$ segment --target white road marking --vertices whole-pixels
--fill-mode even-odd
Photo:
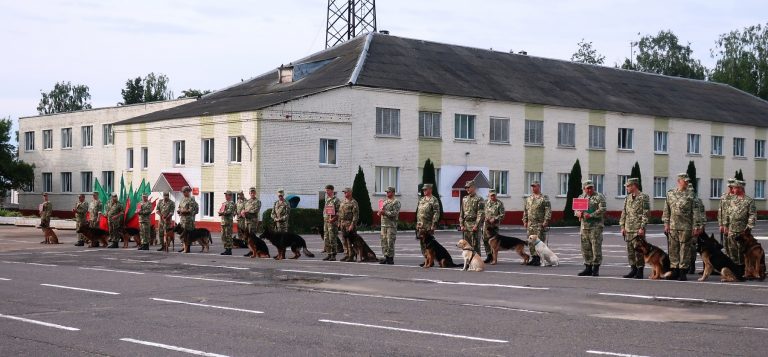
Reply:
[[[118,295],[121,293],[106,291],[81,288],[66,286],[51,284],[40,284],[41,286],[45,286],[59,288],[73,290],[90,292],[103,294],[112,295]]]
[[[148,263],[153,263],[158,264],[161,262],[157,261],[140,260],[134,259],[119,259],[126,262],[131,262]]]
[[[158,298],[150,298],[151,300],[171,303],[182,304],[194,306],[205,307],[217,309],[234,311],[251,313],[256,314],[262,314],[265,312],[261,311],[244,309],[228,307],[222,306],[210,305],[198,303],[194,303],[181,301],[173,300]]]
[[[566,274],[544,273],[521,272],[511,271],[504,271],[486,270],[484,271],[489,273],[510,274],[527,275],[548,276],[563,277],[575,279],[609,279],[630,282],[662,283],[666,283],[681,284],[679,283],[696,284],[725,285],[732,287],[751,287],[766,288],[768,285],[749,284],[737,283],[730,283],[711,281],[700,282],[696,280],[691,280],[682,282],[675,280],[670,280],[632,279],[628,279],[620,277],[610,276],[591,277],[591,276],[586,277]],[[545,267],[541,269],[547,269]]]
[[[483,305],[471,304],[466,303],[460,305],[464,306],[479,307],[485,308],[489,308],[503,310],[512,311],[523,312],[540,314],[544,314],[547,312],[539,311],[513,308],[498,306]]]
[[[213,357],[227,357],[229,356],[213,353],[207,352],[191,349],[158,343],[140,340],[129,338],[120,338],[121,341],[134,343],[148,346],[161,348],[169,350],[191,354],[200,356]]]
[[[23,264],[41,266],[55,267],[58,265],[52,264],[35,263],[29,262],[24,262],[6,261],[2,261],[3,263],[14,264]]]
[[[589,350],[585,352],[589,354],[606,355],[610,356],[629,357],[647,357],[649,356],[645,356],[630,354],[619,353],[600,351],[593,350]]]
[[[305,273],[311,274],[330,275],[342,276],[357,277],[366,277],[369,275],[362,275],[343,273],[322,272],[312,271],[300,270],[284,269],[279,270],[284,272]]]
[[[670,297],[660,296],[642,295],[632,294],[610,293],[599,293],[599,295],[612,296],[626,297],[653,300],[685,301],[706,303],[727,305],[748,306],[768,307],[768,304],[757,303],[743,302],[721,301],[698,298],[692,298]]]
[[[81,329],[56,324],[35,320],[15,316],[0,314],[0,317],[29,323],[60,329],[70,331],[78,331]]]
[[[550,290],[546,287],[534,287],[518,285],[509,285],[497,284],[481,283],[459,282],[454,282],[438,280],[428,279],[410,279],[416,281],[424,281],[438,284],[453,285],[475,286],[488,287],[496,287],[518,289],[541,290]]]
[[[103,268],[93,267],[79,267],[79,269],[88,270],[101,271],[112,272],[130,274],[140,275],[144,275],[146,273],[140,272],[129,271],[121,270],[116,270]]]
[[[224,266],[218,265],[194,264],[196,263],[183,263],[183,265],[193,266],[202,267],[210,267],[221,268],[239,270],[249,270],[249,268],[245,267]]]
[[[741,328],[748,329],[764,331],[768,331],[768,328],[752,327],[743,327]]]
[[[166,277],[177,278],[185,279],[200,280],[205,281],[222,282],[240,284],[248,285],[252,285],[254,284],[250,282],[238,281],[231,280],[217,279],[206,278],[194,277],[185,276],[169,275],[165,275]]]
[[[7,278],[0,278],[0,281],[10,281],[13,279]]]
[[[299,289],[302,290],[316,292],[334,294],[347,295],[352,296],[367,297],[387,299],[398,300],[410,301],[421,302],[426,302],[427,300],[420,299],[416,298],[411,298],[391,296],[370,294],[343,292],[327,290],[311,289]]]
[[[396,331],[439,336],[455,338],[487,342],[504,343],[509,343],[506,340],[492,339],[460,335],[445,333],[426,331],[420,330],[399,328],[393,327],[374,325],[360,323],[340,321],[332,320],[320,319],[319,322],[323,322],[343,325],[363,327],[373,328]]]

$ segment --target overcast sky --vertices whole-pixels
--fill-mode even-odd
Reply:
[[[49,91],[58,80],[89,85],[93,107],[112,106],[122,100],[120,93],[127,79],[153,72],[169,75],[171,88],[177,96],[186,88],[215,90],[263,73],[324,48],[327,0],[212,0],[50,1],[3,1],[0,7],[0,117],[35,116],[41,90]],[[638,34],[656,33],[662,29],[670,29],[684,42],[690,42],[695,56],[709,67],[714,65],[709,51],[720,34],[768,21],[768,4],[763,0],[650,0],[636,1],[582,0],[474,0],[378,0],[377,8],[379,30],[389,30],[392,35],[506,51],[526,50],[531,55],[568,60],[582,38],[593,42],[596,49],[606,57],[606,65],[621,63],[630,53],[630,42],[639,39]]]

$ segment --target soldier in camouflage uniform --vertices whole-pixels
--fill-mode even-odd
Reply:
[[[222,235],[221,237],[225,251],[220,254],[222,255],[232,255],[233,240],[232,236],[233,218],[237,213],[237,209],[236,205],[232,200],[233,192],[229,191],[225,191],[225,201],[220,209],[218,213],[221,219]]]
[[[488,199],[486,202],[484,210],[484,219],[483,240],[484,248],[486,252],[486,256],[485,263],[490,263],[493,258],[492,251],[488,240],[498,234],[499,226],[505,215],[505,208],[503,203],[497,199],[497,194],[494,189],[490,189],[489,192]]]
[[[39,213],[41,218],[39,228],[46,228],[50,227],[50,222],[52,214],[52,205],[48,199],[48,193],[46,192],[42,194],[44,202],[40,206]]]
[[[325,198],[323,214],[324,224],[323,232],[325,249],[327,256],[322,260],[329,261],[335,261],[337,252],[338,228],[338,214],[340,206],[340,201],[335,197],[334,186],[329,184],[325,186],[326,197]]]
[[[484,221],[484,204],[483,199],[476,194],[476,186],[473,180],[465,182],[465,189],[468,193],[462,200],[462,205],[459,218],[460,228],[463,234],[463,239],[467,241],[473,248],[478,255],[480,251],[480,244],[478,236],[478,231],[482,222]]]
[[[138,204],[137,208],[138,220],[139,218],[140,231],[141,245],[137,250],[149,250],[149,243],[151,235],[151,222],[150,217],[152,213],[152,203],[148,199],[148,195],[143,193],[142,197],[142,201]]]
[[[243,209],[240,213],[240,216],[244,218],[245,225],[244,226],[244,232],[248,234],[256,234],[257,232],[259,221],[259,214],[261,207],[261,201],[256,196],[256,187],[250,187],[249,192],[250,198],[244,202]],[[250,251],[243,256],[251,256],[252,252]],[[250,237],[246,237],[246,243],[249,238]]]
[[[179,216],[179,224],[184,229],[184,233],[180,234],[180,239],[183,243],[187,233],[195,229],[195,220],[199,210],[199,206],[195,199],[191,195],[191,189],[188,185],[182,188],[182,192],[184,196],[180,201],[177,207],[177,212]],[[183,252],[183,249],[178,252]]]
[[[248,239],[247,238],[244,233],[245,231],[245,218],[238,214],[244,210],[245,199],[243,191],[241,191],[237,193],[236,212],[238,213],[236,214],[237,224],[237,237],[244,242]]]
[[[525,199],[522,222],[527,231],[527,236],[534,235],[538,236],[541,241],[546,243],[546,230],[551,219],[551,204],[548,196],[541,193],[540,184],[539,180],[531,182],[531,194]],[[540,266],[540,258],[537,253],[533,242],[528,242],[531,258],[527,265],[536,266]]]
[[[438,199],[432,194],[433,186],[432,184],[427,183],[422,185],[423,196],[420,197],[417,205],[416,214],[417,223],[416,228],[417,238],[423,234],[433,234],[437,226],[440,213],[440,205]],[[425,247],[423,241],[419,240],[422,255],[425,255]]]
[[[579,276],[599,276],[599,270],[602,260],[602,243],[603,239],[602,235],[604,224],[604,215],[606,211],[606,202],[605,198],[602,194],[595,191],[593,183],[590,179],[583,182],[584,192],[578,198],[587,198],[589,202],[587,211],[577,211],[577,216],[581,222],[580,228],[581,244],[581,249],[584,260],[585,268],[582,272],[578,273]]]
[[[395,245],[398,221],[401,205],[399,201],[395,196],[395,187],[387,187],[386,191],[387,199],[383,201],[383,206],[377,213],[381,220],[381,240],[382,254],[385,256],[380,260],[380,264],[394,264],[393,258],[395,251]]]
[[[288,225],[290,214],[290,204],[285,200],[284,195],[284,190],[282,189],[277,190],[278,200],[274,203],[273,208],[271,213],[271,217],[274,223],[274,230],[277,232],[288,232]]]
[[[625,184],[627,193],[625,199],[619,223],[622,235],[626,244],[628,259],[631,271],[622,277],[627,278],[643,279],[644,261],[643,255],[635,250],[636,247],[645,236],[645,229],[649,219],[650,209],[650,200],[649,196],[639,190],[639,180],[636,178],[629,178]]]
[[[752,230],[756,222],[756,206],[753,198],[745,195],[744,188],[744,181],[736,180],[733,185],[733,196],[729,201],[725,217],[725,234],[727,234],[726,242],[728,242],[726,249],[726,253],[739,267],[739,271],[734,273],[741,277],[744,273],[745,267],[742,244],[735,239],[746,230]]]
[[[99,198],[99,192],[93,192],[92,196],[92,200],[88,207],[89,220],[88,222],[90,227],[95,228],[99,228],[100,220],[100,216],[102,215],[103,205]]]
[[[107,248],[118,248],[118,244],[122,239],[124,216],[124,206],[118,201],[118,197],[116,193],[112,193],[111,198],[107,206],[106,213],[108,221],[110,240],[109,238],[110,244]]]
[[[690,263],[691,248],[690,248],[692,237],[699,233],[701,222],[700,212],[696,201],[693,194],[687,189],[688,183],[686,173],[677,174],[677,189],[668,190],[662,218],[664,225],[664,230],[668,237],[670,266],[672,273],[669,279],[675,279],[686,282],[688,266]]]
[[[701,224],[700,227],[701,231],[704,231],[705,226],[706,222],[706,213],[703,201],[699,198],[698,194],[694,189],[691,183],[690,179],[687,180],[688,184],[689,184],[688,189],[694,197],[697,206]],[[695,265],[697,253],[697,237],[692,237],[690,246],[691,250],[691,256],[690,261],[688,267],[688,274],[696,274]]]
[[[87,202],[85,202],[85,195],[79,194],[77,203],[73,209],[73,213],[75,214],[76,226],[76,232],[79,228],[87,223],[86,219],[86,215],[88,211],[89,206]],[[82,233],[78,233],[78,240],[75,246],[84,246],[85,242],[85,237]]]
[[[352,189],[348,187],[343,190],[345,198],[340,203],[338,212],[339,224],[339,229],[342,233],[342,239],[345,255],[340,261],[347,262],[354,262],[356,257],[355,252],[351,250],[350,242],[347,235],[355,232],[357,223],[359,219],[359,207],[357,201],[352,196]]]
[[[169,197],[171,193],[167,192],[163,192],[163,199],[159,200],[156,206],[156,211],[159,215],[158,228],[160,236],[162,237],[161,242],[161,246],[157,251],[164,251],[166,247],[165,236],[166,232],[170,229],[172,229],[172,220],[173,214],[175,210],[175,204]]]
[[[725,234],[726,226],[725,228],[726,209],[729,205],[729,201],[733,196],[733,185],[735,181],[735,178],[727,178],[727,190],[722,194],[720,198],[717,217],[719,228],[721,234]]]

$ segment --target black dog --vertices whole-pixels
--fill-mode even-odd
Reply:
[[[349,250],[350,255],[346,261],[353,262],[351,261],[364,262],[378,262],[376,255],[369,246],[359,234],[355,230],[350,232],[345,232],[344,237],[348,240],[350,245]],[[343,258],[341,261],[345,261]]]
[[[707,279],[710,274],[714,271],[720,272],[722,282],[744,281],[743,277],[739,276],[739,267],[726,255],[722,252],[723,246],[715,239],[713,235],[700,234],[697,238],[697,247],[696,251],[701,255],[704,266],[704,270],[702,276],[698,281],[703,281]]]
[[[201,252],[207,252],[212,241],[211,235],[209,230],[204,228],[196,228],[190,231],[186,231],[181,225],[177,224],[173,231],[180,235],[180,239],[183,243],[183,247],[182,252],[189,253],[190,246],[194,242],[199,242],[202,247]]]
[[[425,261],[423,265],[424,268],[430,268],[436,263],[442,268],[464,267],[463,265],[454,263],[450,254],[431,234],[425,232],[419,235],[418,238],[423,241],[425,248]]]
[[[298,259],[301,255],[301,251],[309,257],[314,257],[314,254],[307,249],[306,242],[302,237],[294,233],[282,232],[272,232],[266,225],[264,228],[264,232],[260,237],[261,239],[265,239],[269,241],[277,248],[278,254],[275,259],[280,260],[285,258],[286,250],[289,246],[294,255],[291,259]]]
[[[250,250],[249,254],[245,255],[253,258],[270,258],[269,250],[267,245],[262,238],[259,237],[256,233],[248,232],[244,232],[244,234],[248,240],[247,246]]]

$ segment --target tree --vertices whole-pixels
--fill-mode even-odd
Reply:
[[[10,142],[10,132],[12,125],[12,120],[9,118],[0,119],[0,198],[5,197],[10,190],[20,190],[32,185],[34,181],[34,166],[19,160],[17,154],[17,149]]]
[[[736,171],[735,174],[734,178],[737,180],[739,180],[744,181],[743,174],[741,169],[740,169]]]
[[[185,98],[197,98],[210,93],[213,91],[209,90],[205,90],[191,89],[191,88],[187,90],[182,90],[182,95],[178,97],[178,99]]]
[[[642,178],[639,164],[637,161],[633,167],[632,166],[631,172],[629,177],[632,178],[637,178],[638,180],[638,188],[641,192],[642,190]]]
[[[132,80],[128,79],[126,82],[126,88],[121,91],[123,101],[120,105],[126,105],[135,104],[143,102],[144,98],[144,89],[141,77],[138,77]]]
[[[710,78],[713,81],[727,84],[764,99],[768,99],[768,22],[764,27],[760,25],[746,27],[742,31],[736,30],[726,34],[721,34],[716,43],[716,47],[710,51],[713,58],[718,58]]]
[[[659,32],[656,36],[648,35],[643,36],[637,43],[638,49],[638,53],[633,63],[628,57],[620,68],[626,69],[672,76],[696,79],[705,79],[708,70],[702,65],[700,61],[692,58],[692,50],[689,43],[685,46],[680,45],[677,36],[669,30]]]
[[[173,92],[168,89],[168,84],[169,80],[167,76],[163,74],[156,75],[152,72],[143,78],[140,76],[134,79],[128,79],[126,82],[126,88],[121,91],[123,99],[122,105],[141,103],[145,103],[168,100],[174,97]]]
[[[422,177],[422,182],[418,186],[418,193],[420,197],[424,193],[422,192],[423,184],[428,183],[433,184],[433,196],[437,198],[439,205],[440,212],[438,220],[442,220],[443,212],[443,207],[436,182],[434,163],[428,157],[425,162]]]
[[[694,161],[690,160],[686,171],[687,174],[693,187],[694,192],[698,193],[698,182],[695,164]]]
[[[577,159],[573,166],[568,179],[568,189],[567,194],[566,205],[563,211],[563,220],[568,221],[572,221],[576,219],[572,206],[573,199],[577,197],[582,194],[582,179],[580,163],[578,159]]]
[[[41,99],[37,107],[38,114],[50,114],[88,109],[93,108],[89,102],[91,96],[89,93],[89,87],[85,85],[72,85],[71,82],[57,82],[54,87],[50,92],[46,93],[41,90]]]
[[[578,44],[578,49],[571,57],[571,61],[575,62],[600,65],[604,64],[605,57],[597,52],[593,47],[592,42],[586,42],[583,38]]]
[[[370,197],[367,188],[364,173],[361,167],[359,165],[357,174],[355,176],[352,188],[352,196],[358,202],[359,209],[360,225],[371,226],[373,222],[373,210],[372,210]]]

